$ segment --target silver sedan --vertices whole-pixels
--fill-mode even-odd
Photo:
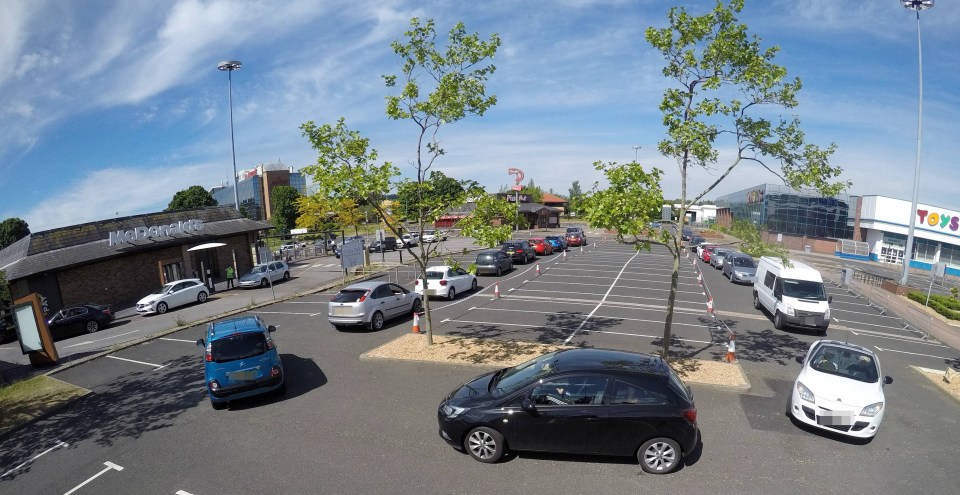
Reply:
[[[422,311],[422,303],[420,295],[396,284],[380,281],[366,281],[352,284],[342,289],[332,297],[328,307],[328,321],[339,330],[346,326],[355,325],[367,326],[374,331],[382,329],[385,321],[397,317],[408,316]]]

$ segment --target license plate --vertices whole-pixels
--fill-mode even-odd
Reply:
[[[423,294],[423,295],[428,296],[437,295],[437,291],[434,289],[424,289]]]
[[[257,377],[257,372],[256,368],[251,370],[237,371],[228,373],[229,378],[234,381],[248,381],[253,380]]]
[[[849,426],[853,424],[853,416],[852,412],[824,412],[817,416],[817,423],[821,425],[830,426]]]
[[[815,323],[815,318],[813,317],[804,317],[803,320],[803,324],[809,326],[813,326],[817,323]]]
[[[336,315],[341,316],[350,315],[352,312],[352,308],[348,307],[334,307],[333,310],[333,314]]]

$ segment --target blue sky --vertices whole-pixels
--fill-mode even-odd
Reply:
[[[443,127],[439,136],[447,153],[435,166],[450,176],[476,180],[492,191],[512,183],[507,168],[518,167],[539,186],[565,195],[575,179],[587,190],[600,178],[591,165],[595,160],[628,162],[637,154],[641,163],[665,170],[664,196],[680,197],[677,163],[656,153],[656,144],[664,135],[658,104],[668,81],[661,76],[662,58],[644,41],[644,28],[665,26],[669,3],[661,0],[453,1],[348,0],[220,1],[83,1],[3,0],[0,35],[0,218],[23,217],[33,232],[90,221],[162,210],[177,191],[196,184],[208,189],[232,178],[226,73],[216,70],[220,60],[242,60],[243,68],[233,74],[234,120],[238,170],[278,161],[299,169],[317,158],[298,128],[302,122],[334,123],[340,116],[369,138],[382,157],[411,174],[418,128],[411,122],[387,120],[384,111],[385,88],[380,75],[399,73],[399,59],[388,46],[408,28],[410,17],[434,18],[441,34],[458,21],[485,37],[497,32],[503,41],[488,88],[500,100],[486,115]],[[848,192],[910,199],[917,142],[917,28],[915,16],[896,0],[841,2],[833,0],[749,0],[740,18],[765,45],[782,47],[776,61],[805,82],[798,107],[788,112],[802,119],[810,142],[839,145],[833,160],[854,184]],[[957,158],[960,154],[960,4],[942,1],[921,15],[924,70],[924,122],[920,201],[960,212]],[[778,179],[755,164],[742,163],[707,198]],[[720,170],[692,171],[688,188],[697,193],[716,179]],[[710,10],[712,0],[683,2],[696,14]],[[727,163],[729,143],[722,143],[719,167]]]

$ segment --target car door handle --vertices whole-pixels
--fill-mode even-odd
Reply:
[[[584,416],[584,418],[585,420],[590,422],[599,421],[600,418],[597,416],[590,415],[588,416]]]

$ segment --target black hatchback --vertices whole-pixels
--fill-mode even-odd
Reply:
[[[636,456],[644,472],[661,474],[673,471],[698,443],[697,413],[691,391],[663,359],[657,356],[615,350],[593,349],[572,349],[547,354],[517,366],[485,374],[463,384],[448,395],[438,408],[439,434],[449,444],[468,453],[479,462],[492,463],[498,461],[507,449],[530,451],[621,456]]]

